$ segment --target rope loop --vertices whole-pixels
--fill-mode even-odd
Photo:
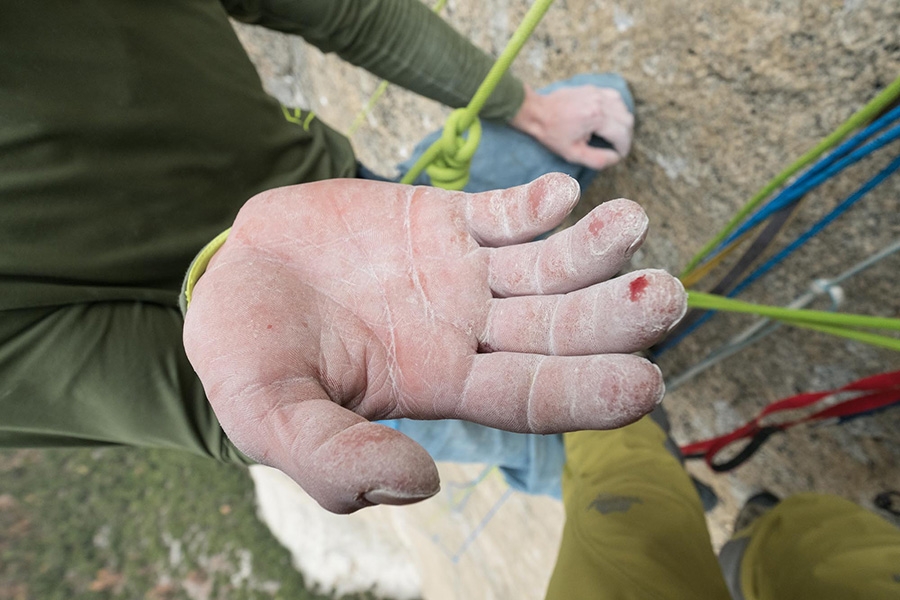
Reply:
[[[476,118],[517,55],[554,0],[535,0],[503,51],[489,71],[465,108],[452,112],[444,130],[443,136],[432,144],[416,161],[400,180],[402,184],[412,185],[423,171],[428,172],[433,186],[453,190],[462,190],[469,180],[469,167],[481,136],[481,125]],[[469,133],[467,138],[462,137],[463,132]]]
[[[439,153],[434,160],[426,169],[434,186],[450,190],[462,190],[469,181],[471,162],[480,142],[482,130],[478,117],[472,119],[468,109],[462,108],[452,112],[446,121],[440,141]],[[467,127],[465,122],[471,119],[471,123]]]

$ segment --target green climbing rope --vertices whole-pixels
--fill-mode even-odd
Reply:
[[[454,111],[446,122],[443,135],[423,153],[413,166],[401,179],[400,183],[412,184],[426,168],[434,186],[446,189],[461,190],[468,181],[470,161],[480,139],[480,125],[475,125],[478,121],[478,114],[519,52],[551,5],[554,0],[536,0],[527,13],[506,47],[496,61],[466,107]],[[469,137],[462,137],[465,132]]]
[[[356,133],[363,123],[368,115],[389,87],[389,82],[386,80],[382,80],[363,108],[359,112],[347,132],[347,138],[351,137]]]
[[[793,175],[838,143],[852,131],[873,118],[900,96],[900,76],[872,100],[843,123],[833,132],[775,177],[752,197],[725,226],[722,230],[705,245],[689,262],[681,274],[682,279],[690,274],[704,258],[726,238],[759,204]]]
[[[700,292],[688,291],[688,305],[693,308],[758,315],[775,319],[791,325],[823,332],[873,345],[900,351],[900,339],[858,330],[858,328],[900,331],[900,318],[879,317],[803,309],[797,309],[760,305]]]

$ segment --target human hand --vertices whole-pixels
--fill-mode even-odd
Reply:
[[[638,419],[660,401],[664,388],[658,368],[630,353],[653,344],[685,313],[687,300],[679,281],[664,272],[649,269],[611,279],[644,240],[648,218],[637,204],[624,199],[603,203],[573,227],[539,242],[527,242],[560,222],[578,201],[578,184],[565,175],[551,174],[519,188],[474,194],[362,180],[333,180],[266,191],[245,203],[230,234],[195,287],[183,330],[186,351],[229,438],[249,457],[285,471],[328,510],[347,513],[372,504],[405,504],[429,497],[440,489],[436,466],[422,447],[393,429],[368,421],[401,417],[463,419],[511,431],[544,433],[620,427]]]
[[[600,170],[616,164],[629,153],[633,134],[634,117],[628,109],[619,92],[611,88],[588,86],[562,88],[545,95],[538,94],[525,85],[525,100],[510,125],[532,136],[553,152],[570,162],[580,164],[596,170]],[[596,135],[610,142],[612,149],[594,147],[588,144],[592,135]]]

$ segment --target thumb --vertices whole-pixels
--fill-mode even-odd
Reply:
[[[248,431],[227,432],[236,445],[249,456],[283,471],[293,479],[323,507],[332,512],[346,514],[374,504],[404,505],[420,501],[436,494],[440,488],[437,468],[427,451],[408,437],[386,426],[371,422],[331,401],[323,390],[318,399],[299,400],[281,385],[267,387],[283,398],[266,398],[266,404],[273,407]]]

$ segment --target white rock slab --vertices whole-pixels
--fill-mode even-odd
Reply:
[[[293,562],[311,586],[321,591],[345,594],[369,591],[380,596],[400,599],[451,600],[477,598],[486,600],[514,598],[526,600],[542,598],[555,562],[564,516],[562,505],[553,499],[525,495],[510,490],[499,473],[478,465],[439,464],[443,491],[428,501],[406,507],[373,507],[345,517],[328,513],[280,471],[264,467],[251,467],[261,519],[267,524],[279,541],[292,553]]]

